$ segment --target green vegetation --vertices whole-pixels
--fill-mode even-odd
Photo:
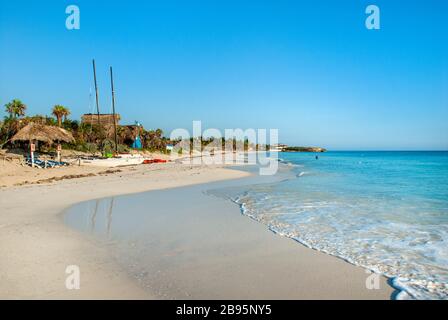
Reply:
[[[65,149],[68,149],[90,153],[95,153],[100,152],[104,155],[114,153],[115,147],[115,138],[113,125],[95,124],[79,122],[68,118],[71,113],[69,108],[59,104],[54,106],[51,110],[51,116],[41,115],[26,116],[26,105],[18,99],[15,99],[5,105],[5,110],[9,115],[4,118],[0,123],[0,148],[27,147],[27,142],[16,142],[14,145],[10,140],[21,128],[32,122],[52,126],[58,126],[66,130],[70,131],[75,139],[74,143],[66,143],[61,146]],[[181,142],[179,139],[172,141],[163,136],[163,132],[161,129],[149,130],[145,130],[142,126],[132,125],[127,126],[117,125],[117,140],[119,152],[128,152],[137,136],[140,136],[143,149],[152,152],[156,151],[164,153],[169,153],[166,149],[167,144],[175,144]],[[243,150],[247,151],[264,150],[269,150],[269,146],[265,145],[255,145],[247,139],[241,140],[234,139],[197,137],[182,141],[183,146],[181,150],[185,150],[189,148],[191,153],[194,150],[203,152],[206,148],[213,153],[219,149],[224,150]],[[38,146],[48,150],[52,150],[51,146],[46,146],[42,143]]]
[[[25,115],[26,107],[27,109],[26,105],[21,102],[21,100],[17,99],[13,99],[13,100],[5,105],[6,112],[9,113],[11,119],[15,119],[17,118]]]
[[[213,154],[215,152],[219,150],[246,151],[260,151],[269,150],[269,145],[261,145],[252,143],[246,138],[243,140],[239,140],[235,138],[231,138],[225,139],[226,138],[203,137],[201,136],[183,140],[180,138],[170,141],[173,144],[184,147],[178,150],[179,154],[182,154],[183,149],[190,149],[190,155],[192,155],[193,151],[200,152],[206,150]]]
[[[284,152],[326,152],[326,149],[318,147],[285,147],[281,149]]]
[[[55,105],[52,110],[52,115],[53,115],[57,118],[57,122],[59,127],[62,127],[62,118],[64,117],[65,120],[67,120],[67,116],[71,114],[70,113],[69,109],[61,105]]]
[[[75,142],[63,144],[63,149],[68,149],[91,153],[102,152],[103,154],[112,153],[115,149],[114,133],[112,125],[107,127],[94,124],[81,123],[75,120],[69,119],[70,109],[62,105],[55,105],[50,112],[52,116],[40,115],[26,115],[26,106],[20,99],[15,99],[5,105],[5,110],[8,114],[0,124],[0,148],[27,147],[27,143],[23,142],[16,142],[14,145],[10,140],[20,129],[32,122],[52,126],[58,126],[71,132],[75,138]],[[140,136],[144,150],[166,152],[166,145],[171,142],[164,137],[162,129],[146,130],[140,126],[117,126],[118,152],[128,152],[136,136]],[[43,144],[39,144],[41,148],[51,150],[52,148]]]

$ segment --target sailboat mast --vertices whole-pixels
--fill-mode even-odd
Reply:
[[[118,146],[117,127],[117,122],[115,110],[115,94],[114,90],[113,73],[112,67],[110,67],[111,88],[112,94],[112,102],[113,120],[114,130],[115,146],[115,150],[118,155]]]
[[[97,112],[98,124],[100,127],[100,115],[99,104],[98,89],[97,84],[96,69],[95,60],[93,59],[92,61],[93,65],[94,83],[95,87],[96,101],[96,106]]]

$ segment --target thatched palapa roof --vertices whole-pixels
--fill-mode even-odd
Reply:
[[[85,114],[81,116],[81,122],[87,124],[95,125],[99,124],[102,126],[113,126],[115,120],[115,124],[118,125],[120,120],[121,120],[121,116],[119,114],[115,114],[115,116],[112,114],[98,114],[100,115],[89,113],[91,114]]]
[[[22,140],[23,141],[29,141],[36,140],[51,143],[55,141],[70,142],[74,141],[74,138],[71,133],[64,129],[58,127],[45,125],[34,123],[29,123],[16,134],[11,140],[12,141]]]

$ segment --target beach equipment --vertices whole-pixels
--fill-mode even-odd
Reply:
[[[34,167],[43,168],[52,168],[62,166],[68,166],[69,164],[70,163],[60,161],[46,160],[42,160],[37,157],[33,157],[29,156],[30,157],[26,157],[25,162],[26,164]]]
[[[135,121],[135,125],[137,128],[137,132],[132,145],[132,148],[137,149],[142,149],[142,142],[140,136],[141,129],[142,125],[137,121]]]
[[[73,142],[74,138],[72,134],[66,130],[58,127],[45,125],[34,123],[30,123],[21,129],[16,133],[11,140],[12,142],[17,141],[29,141],[30,143],[34,141],[40,141],[52,144],[54,141]]]
[[[50,160],[46,160],[46,162],[54,166],[69,166],[69,163],[62,161],[56,161]]]
[[[137,135],[132,145],[132,148],[139,149],[143,148],[142,147],[142,144],[141,139],[139,135]]]
[[[133,165],[138,165],[144,163],[145,159],[142,155],[138,154],[122,154],[109,158],[82,158],[79,160],[79,164],[89,166],[110,167],[126,166]]]
[[[31,166],[39,165],[37,159],[34,159],[35,145],[35,141],[40,141],[45,142],[50,144],[54,142],[54,141],[58,141],[58,160],[60,163],[60,148],[59,141],[68,142],[73,142],[74,138],[72,134],[66,130],[59,127],[45,125],[41,124],[34,123],[30,123],[18,131],[11,140],[12,142],[17,141],[28,141],[30,146],[30,162]]]
[[[98,125],[100,125],[100,116],[99,101],[98,88],[97,83],[96,70],[96,66],[94,58],[92,61],[93,67],[94,82],[95,90],[96,104],[96,108],[98,120]]]
[[[160,163],[166,163],[167,161],[168,160],[161,159],[155,158],[157,159],[145,159],[143,162],[143,164],[147,164]]]
[[[25,163],[31,166],[41,168],[53,167],[52,163],[47,165],[47,163],[37,158],[33,157],[27,157]]]
[[[111,83],[112,101],[112,108],[114,120],[115,120],[115,94],[114,90],[113,73],[112,67],[110,65],[110,75]],[[118,153],[118,142],[117,129],[117,125],[116,121],[113,122],[114,126],[114,133],[115,151],[117,155]]]

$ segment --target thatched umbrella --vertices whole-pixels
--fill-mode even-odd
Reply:
[[[14,142],[18,140],[26,141],[30,141],[30,151],[32,166],[34,166],[34,146],[33,141],[41,141],[49,143],[53,143],[55,141],[71,142],[75,140],[71,133],[64,129],[57,127],[34,123],[30,123],[16,133],[16,135],[10,140]],[[60,145],[58,145],[58,161],[60,161]]]
[[[14,142],[18,140],[26,141],[30,141],[36,140],[51,143],[55,141],[71,142],[75,140],[71,133],[64,129],[58,127],[39,124],[34,123],[30,123],[16,133],[16,135],[10,140]]]

